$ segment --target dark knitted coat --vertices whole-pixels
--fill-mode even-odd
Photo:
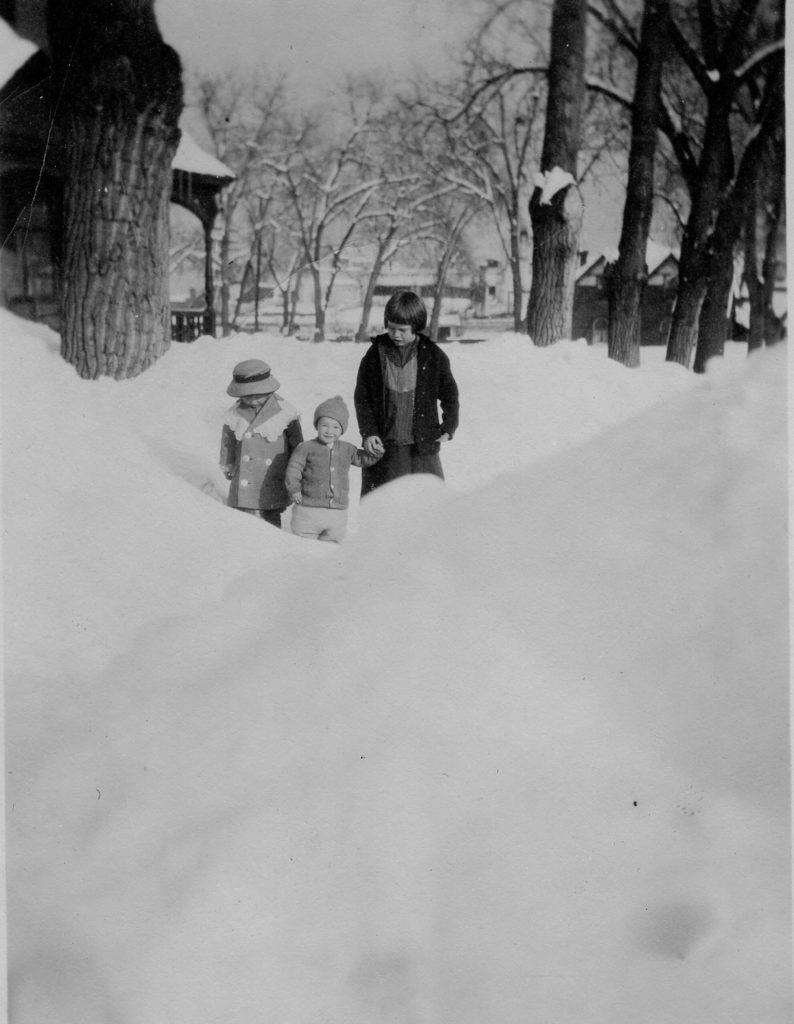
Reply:
[[[437,453],[440,449],[439,437],[445,433],[451,438],[457,429],[459,418],[459,397],[457,385],[452,374],[449,359],[442,349],[426,336],[419,334],[417,349],[417,378],[414,398],[413,429],[415,447],[420,454]],[[386,333],[375,338],[360,362],[354,396],[354,401],[358,424],[362,439],[374,435],[382,436],[385,430],[386,395],[378,346],[393,344]]]

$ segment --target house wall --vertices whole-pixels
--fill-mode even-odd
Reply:
[[[574,297],[572,333],[574,339],[584,337],[591,344],[605,343],[608,317],[608,304],[607,295],[600,281],[594,284],[577,283]],[[641,313],[641,345],[666,344],[667,332],[675,298],[674,287],[648,284],[644,292]]]

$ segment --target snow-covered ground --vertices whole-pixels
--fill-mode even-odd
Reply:
[[[462,392],[462,428],[443,453],[447,485],[425,477],[399,481],[351,509],[351,532],[342,547],[303,541],[226,508],[216,461],[230,369],[241,357],[265,357],[309,429],[317,402],[338,393],[350,403],[361,346],[250,335],[178,346],[133,382],[84,382],[60,359],[55,334],[1,312],[2,370],[8,945],[12,1024],[253,1024],[701,1024],[791,1021],[785,352],[771,350],[747,360],[741,349],[700,378],[644,350],[642,368],[629,371],[579,342],[538,350],[516,335],[446,347]]]

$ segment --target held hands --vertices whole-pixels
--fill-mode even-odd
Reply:
[[[376,435],[372,435],[363,441],[363,448],[368,454],[382,456],[386,450],[380,437]],[[437,439],[441,442],[446,442],[451,440],[450,435],[445,432]]]
[[[380,437],[376,435],[372,435],[363,441],[363,447],[364,451],[371,455],[383,456],[385,449],[383,443]]]
[[[292,501],[296,504],[302,504],[302,496],[299,492],[290,496]]]

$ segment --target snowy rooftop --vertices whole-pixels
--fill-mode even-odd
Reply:
[[[180,125],[182,134],[177,150],[172,162],[172,168],[191,173],[232,180],[236,177],[235,173],[226,165],[202,149],[188,132],[182,123]]]
[[[646,248],[646,261],[649,275],[653,273],[671,256],[677,260],[680,255],[679,250],[661,245],[649,238]],[[611,247],[605,250],[598,252],[587,260],[576,272],[576,279],[578,280],[590,273],[593,269],[602,259],[609,263],[617,261],[619,253],[617,247]]]

